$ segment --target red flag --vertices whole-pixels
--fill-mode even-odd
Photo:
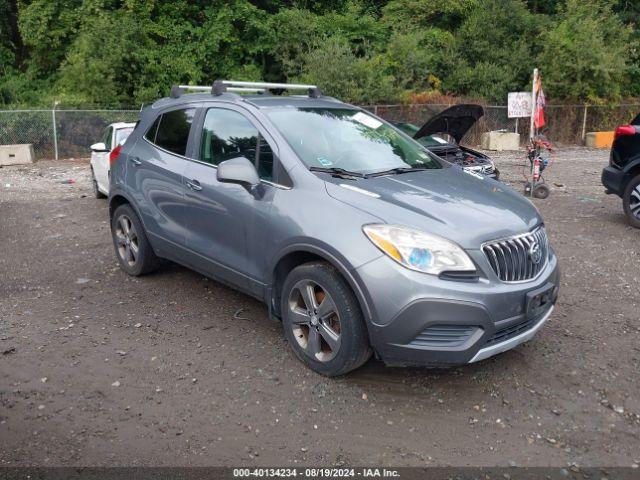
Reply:
[[[536,99],[536,103],[534,115],[534,125],[537,130],[546,124],[544,116],[544,108],[546,104],[544,93],[541,86],[541,77],[539,76],[536,83],[536,90],[537,94]]]

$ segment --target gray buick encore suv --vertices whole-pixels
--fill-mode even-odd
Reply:
[[[296,356],[315,371],[330,376],[344,374],[362,365],[373,355],[390,365],[457,365],[479,361],[530,340],[549,318],[558,295],[559,269],[538,211],[528,200],[504,184],[441,160],[400,130],[364,110],[322,95],[316,86],[218,81],[211,87],[174,87],[171,95],[144,109],[137,125],[111,166],[110,211],[112,235],[118,262],[129,275],[143,275],[157,268],[160,257],[177,262],[266,302],[270,317],[282,321],[285,334]],[[300,88],[305,95],[273,95]]]

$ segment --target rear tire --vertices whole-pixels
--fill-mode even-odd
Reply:
[[[91,168],[91,178],[93,189],[94,195],[96,199],[103,199],[108,197],[104,194],[99,190],[98,185],[93,168]]]
[[[640,228],[640,174],[631,179],[627,185],[623,194],[623,208],[631,227]]]
[[[159,259],[155,254],[148,240],[142,224],[135,212],[129,204],[123,204],[116,209],[111,220],[111,227],[112,235],[116,256],[122,269],[128,274],[134,276],[144,275],[152,272],[158,268],[159,264]]]
[[[349,285],[333,266],[324,262],[313,262],[298,266],[289,273],[282,288],[281,311],[286,338],[297,357],[310,368],[318,373],[331,377],[345,374],[361,366],[370,358],[372,353],[363,316],[358,302]]]

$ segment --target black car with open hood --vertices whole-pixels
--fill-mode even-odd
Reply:
[[[499,178],[499,172],[490,158],[482,153],[460,145],[461,140],[472,127],[484,114],[483,106],[471,104],[460,104],[453,106],[434,116],[420,127],[410,123],[395,123],[395,125],[427,148],[433,153],[447,161],[495,179]],[[448,135],[449,139],[443,138]]]

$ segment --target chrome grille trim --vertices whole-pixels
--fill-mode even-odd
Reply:
[[[482,244],[481,248],[493,271],[502,282],[515,283],[533,280],[540,274],[548,262],[549,250],[548,238],[544,226],[540,226],[530,232],[506,238],[495,240]],[[539,243],[541,254],[541,259],[539,263],[534,263],[529,252],[533,242]]]

